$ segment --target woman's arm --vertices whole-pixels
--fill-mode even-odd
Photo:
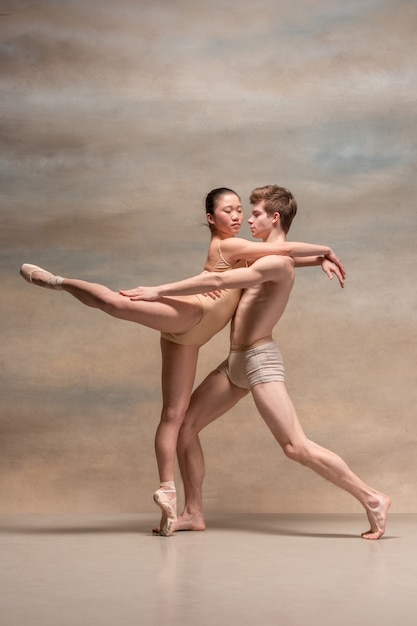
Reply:
[[[335,263],[343,271],[343,265],[332,249],[326,245],[284,241],[280,242],[253,242],[240,238],[232,237],[221,241],[222,253],[231,264],[241,259],[252,261],[265,256],[274,255],[280,255],[295,257],[326,257]],[[320,264],[318,262],[309,264]]]
[[[294,257],[294,261],[295,267],[308,267],[317,266],[321,265],[322,262],[325,257],[323,256],[308,256],[304,257]]]

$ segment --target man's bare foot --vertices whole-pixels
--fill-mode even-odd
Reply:
[[[384,535],[386,527],[386,521],[387,513],[391,505],[391,501],[389,497],[383,494],[380,494],[379,503],[375,506],[365,508],[370,525],[370,530],[361,534],[362,538],[370,540],[376,540]]]
[[[174,533],[177,520],[176,505],[176,493],[175,488],[160,488],[153,494],[153,498],[156,504],[160,507],[162,514],[161,525],[159,531],[159,535],[169,537]]]
[[[200,516],[188,516],[182,513],[177,519],[175,526],[175,531],[204,531],[206,528],[204,517]],[[166,519],[164,514],[161,519],[160,526],[152,528],[152,533],[159,535],[162,527],[163,529],[166,523]]]
[[[176,531],[204,531],[206,527],[204,518],[202,514],[188,514],[184,512],[178,517],[176,525]]]
[[[188,514],[183,512],[177,519],[175,526],[175,531],[204,531],[206,527],[204,518],[202,514]],[[155,534],[160,534],[160,529],[163,528],[166,523],[166,519],[164,514],[161,519],[160,527],[156,527],[151,530]]]

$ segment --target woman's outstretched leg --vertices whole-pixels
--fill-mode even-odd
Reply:
[[[87,306],[98,309],[116,318],[134,322],[161,332],[182,333],[192,328],[200,319],[202,314],[201,305],[197,297],[193,296],[188,296],[172,298],[167,297],[153,302],[134,301],[100,284],[77,279],[64,278],[53,274],[46,270],[30,264],[24,264],[19,272],[26,281],[35,285],[52,289],[65,291]]]

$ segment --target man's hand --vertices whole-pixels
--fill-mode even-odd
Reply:
[[[209,297],[214,300],[219,299],[221,296],[221,290],[216,290],[218,291],[207,292],[200,295],[203,295],[205,297]]]
[[[215,290],[217,291],[205,292],[200,295],[203,295],[205,297],[209,297],[214,300],[219,299],[221,296],[221,290]],[[208,270],[204,270],[200,273],[202,274],[206,274],[210,272]]]
[[[333,274],[337,276],[341,287],[344,288],[344,281],[346,274],[344,267],[341,263],[337,263],[331,260],[327,257],[324,257],[321,265],[322,269],[331,281],[333,278]]]
[[[346,276],[346,271],[341,261],[337,256],[331,248],[330,251],[326,256],[325,254],[325,259],[328,259],[332,264],[336,265],[343,280]],[[327,271],[323,268],[323,270],[329,275]],[[329,270],[335,273],[334,269]],[[336,274],[338,277],[340,282],[340,278],[338,274]],[[333,278],[330,275],[329,278]],[[343,287],[343,283],[341,286]],[[322,266],[323,267],[323,263]]]
[[[160,298],[157,287],[147,287],[139,286],[133,289],[119,292],[122,295],[129,298],[132,301],[137,301],[142,300],[151,301],[156,300]]]

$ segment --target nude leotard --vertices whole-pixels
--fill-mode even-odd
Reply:
[[[202,346],[216,334],[225,327],[232,317],[237,307],[241,294],[242,289],[228,289],[221,292],[220,298],[214,300],[208,296],[195,295],[201,306],[201,317],[198,323],[191,329],[183,333],[161,333],[161,337],[168,341],[182,345],[187,345]],[[233,265],[227,262],[222,255],[219,241],[218,253],[220,257],[212,271],[220,272],[239,267],[245,266],[245,261],[239,261]]]

